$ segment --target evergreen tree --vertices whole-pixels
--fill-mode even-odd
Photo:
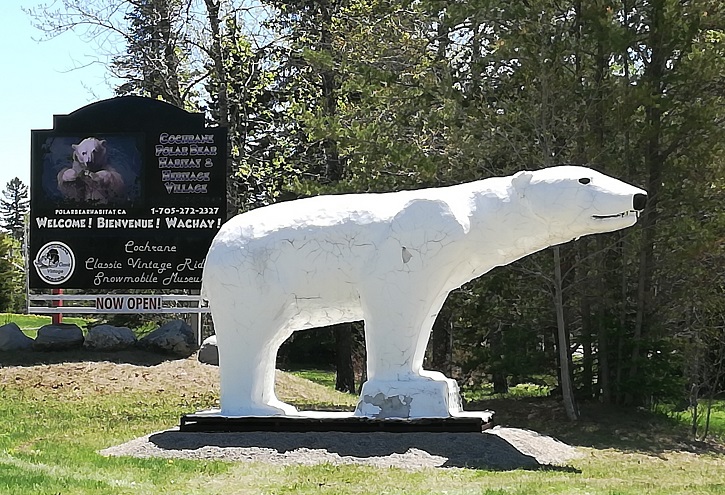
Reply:
[[[128,23],[127,45],[125,54],[114,57],[110,67],[117,75],[126,81],[116,88],[116,93],[120,95],[134,94],[162,100],[182,108],[185,102],[181,92],[180,79],[182,67],[178,26],[184,2],[177,0],[138,0],[132,3],[131,7],[125,18]]]
[[[223,77],[218,77],[219,71],[212,71],[204,87],[210,98],[204,108],[212,120],[227,123],[229,130],[229,145],[231,162],[229,180],[229,215],[267,205],[290,196],[291,186],[298,174],[289,158],[293,153],[286,132],[290,125],[286,118],[283,96],[275,77],[280,65],[280,55],[275,49],[257,47],[246,33],[235,16],[229,16],[223,26],[223,35],[219,49]]]
[[[6,188],[3,192],[3,199],[0,199],[0,226],[9,232],[12,237],[22,243],[24,236],[24,227],[25,217],[29,211],[29,199],[28,188],[20,179],[16,177],[6,184]]]
[[[20,243],[15,239],[4,233],[0,233],[0,312],[22,312],[25,293],[23,286],[22,251]]]
[[[289,56],[283,63],[279,87],[289,99],[282,105],[290,110],[289,115],[299,111],[304,116],[312,115],[324,121],[332,122],[337,118],[341,76],[338,69],[339,57],[336,47],[339,43],[339,32],[334,25],[338,22],[338,15],[348,2],[331,0],[295,0],[270,3],[277,8],[276,16],[270,23],[290,36]],[[292,129],[290,134],[297,142],[296,151],[288,155],[288,160],[297,163],[297,168],[304,173],[333,188],[343,180],[345,171],[345,156],[340,152],[337,136],[331,131],[318,136],[308,134],[311,129],[300,119],[300,128]],[[352,324],[345,323],[333,326],[336,354],[336,390],[348,392],[356,392],[353,360],[355,339]]]

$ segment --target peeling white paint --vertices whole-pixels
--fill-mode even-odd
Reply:
[[[292,331],[365,319],[368,376],[356,414],[369,417],[403,410],[410,418],[462,416],[457,384],[440,373],[422,370],[423,359],[434,319],[450,291],[500,265],[504,265],[539,250],[589,234],[612,231],[633,225],[637,220],[632,198],[646,192],[587,168],[566,166],[478,181],[450,187],[381,194],[323,196],[277,204],[236,216],[223,226],[210,247],[204,268],[203,293],[209,300],[217,334],[221,379],[221,415],[231,416],[296,414],[295,408],[278,400],[274,393],[274,367],[277,350]],[[380,406],[400,403],[405,407]]]

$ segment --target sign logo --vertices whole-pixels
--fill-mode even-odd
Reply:
[[[60,285],[70,278],[75,268],[75,257],[72,251],[65,243],[54,241],[46,244],[39,250],[33,263],[40,278],[45,282],[52,285]]]

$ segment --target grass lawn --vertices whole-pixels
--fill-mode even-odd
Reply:
[[[336,376],[335,371],[314,369],[310,369],[306,370],[295,370],[289,372],[294,375],[330,388],[334,389],[336,381]]]
[[[548,398],[497,398],[480,403],[497,411],[499,423],[528,428],[556,437],[580,448],[584,455],[560,469],[493,471],[469,469],[429,469],[413,471],[344,465],[286,466],[280,464],[236,463],[210,460],[188,461],[169,459],[105,458],[96,451],[178,424],[180,414],[214,406],[218,396],[212,381],[205,382],[186,371],[163,371],[168,362],[154,367],[82,362],[73,355],[67,363],[0,367],[0,493],[10,495],[45,494],[225,494],[465,494],[494,495],[515,494],[725,494],[725,451],[721,444],[688,442],[686,428],[675,419],[636,411],[609,410],[596,405],[583,405],[584,420],[575,425],[565,422],[560,405]],[[351,407],[356,399],[287,374],[278,389],[280,396],[305,408],[317,403],[327,407]]]
[[[708,435],[716,438],[725,443],[725,400],[714,400],[710,412]],[[685,411],[678,411],[674,412],[664,406],[661,410],[686,428],[692,428],[692,421],[693,417],[691,408]],[[707,410],[707,400],[701,400],[699,404],[698,421],[698,433],[700,436],[705,429]]]
[[[16,323],[25,334],[32,338],[36,338],[38,329],[44,325],[50,324],[52,319],[50,315],[13,314],[9,313],[0,313],[0,326],[12,322]],[[76,324],[83,330],[85,330],[89,320],[82,318],[65,316],[62,323]]]

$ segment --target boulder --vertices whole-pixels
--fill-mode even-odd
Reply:
[[[56,325],[52,324],[46,325],[40,328],[33,344],[34,350],[45,351],[59,351],[79,348],[83,346],[84,337],[80,328],[74,324],[61,324]]]
[[[201,346],[198,354],[198,358],[199,362],[212,365],[219,365],[219,359],[217,345],[216,335],[212,335],[204,340]]]
[[[12,322],[7,324],[0,326],[0,351],[6,351],[29,350],[33,349],[33,339],[25,335],[16,323]]]
[[[110,325],[99,325],[92,328],[85,337],[84,347],[90,350],[101,351],[117,351],[126,349],[135,346],[137,339],[132,330],[127,327],[118,327]]]
[[[166,353],[184,357],[190,356],[197,348],[196,337],[190,326],[184,320],[175,320],[168,322],[139,340],[138,344],[141,348],[152,351]]]

